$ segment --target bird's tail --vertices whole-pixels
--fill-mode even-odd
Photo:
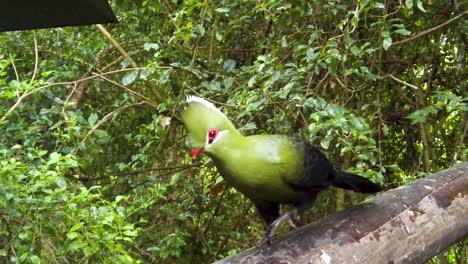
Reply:
[[[335,176],[332,183],[333,186],[345,189],[363,193],[373,193],[381,191],[382,187],[378,184],[374,183],[366,178],[361,176],[343,171],[336,171]]]

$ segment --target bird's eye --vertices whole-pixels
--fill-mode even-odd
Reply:
[[[214,129],[210,129],[208,132],[208,143],[212,143],[216,137],[218,133],[218,130]]]

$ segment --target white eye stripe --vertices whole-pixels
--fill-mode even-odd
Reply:
[[[208,134],[207,133],[206,141],[206,145],[211,144],[212,144],[216,143],[219,139],[227,133],[230,131],[227,130],[222,130],[224,131],[219,131],[213,141],[210,143],[210,139]]]

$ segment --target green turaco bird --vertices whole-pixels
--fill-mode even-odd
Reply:
[[[334,169],[329,160],[316,148],[305,142],[283,135],[263,135],[243,136],[226,116],[211,103],[199,97],[189,96],[187,100],[188,105],[181,114],[182,120],[187,130],[189,143],[192,149],[192,157],[194,158],[203,152],[207,154],[213,161],[218,171],[225,180],[254,203],[265,224],[265,236],[262,241],[270,242],[279,224],[286,220],[295,228],[291,218],[296,212],[309,208],[313,203],[318,193],[330,185],[363,193],[373,193],[381,190],[380,186],[361,176]],[[290,204],[294,207],[280,216],[279,211],[280,204]]]

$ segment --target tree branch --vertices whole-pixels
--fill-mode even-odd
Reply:
[[[388,77],[395,81],[408,87],[414,90],[418,90],[420,88],[416,86],[406,82],[402,80],[397,78],[393,75],[392,74],[388,74],[384,76],[387,77]]]
[[[393,45],[397,45],[405,43],[421,37],[428,34],[433,32],[456,21],[457,20],[468,14],[468,10],[465,11],[449,20],[439,25],[424,31],[412,37],[399,41],[394,42]]]
[[[131,71],[136,70],[143,69],[146,67],[141,67],[139,68],[131,68],[123,69],[101,73],[74,81],[62,82],[53,83],[42,86],[30,91],[28,91],[24,93],[19,97],[15,103],[4,115],[0,120],[0,124],[1,126],[1,121],[5,121],[8,116],[21,104],[24,99],[33,94],[37,92],[50,87],[57,86],[74,85],[79,83],[102,76],[108,75],[116,73]]]
[[[157,106],[153,103],[152,103],[150,99],[139,93],[134,91],[127,87],[116,82],[104,76],[100,76],[100,78],[118,87],[123,89],[131,94],[138,97],[142,99],[149,105],[155,108],[157,108]]]
[[[32,77],[30,81],[30,85],[31,84],[34,82],[38,67],[38,62],[39,58],[38,51],[38,47],[36,35],[35,31],[33,30],[34,49],[35,55],[35,61],[33,73]]]
[[[136,63],[130,56],[117,41],[102,25],[98,24],[96,26],[120,53],[126,58],[130,59],[130,63],[132,67],[137,68],[139,67]],[[150,80],[145,80],[145,84],[148,86],[158,102],[164,102],[163,98],[152,82],[148,81]]]
[[[215,263],[221,264],[234,263],[343,263],[423,263],[439,253],[452,244],[468,236],[468,222],[465,218],[468,214],[468,161],[456,167],[448,169],[418,180],[412,183],[383,193],[374,198],[315,223],[310,224],[287,234],[283,240],[272,244],[246,250],[238,255],[221,260]]]
[[[103,117],[100,121],[95,124],[83,139],[81,142],[82,143],[83,143],[87,140],[89,136],[95,132],[101,125],[111,119],[114,115],[115,114],[124,110],[128,108],[136,106],[140,106],[144,104],[148,104],[149,103],[145,101],[141,101],[143,102],[140,102],[128,105],[123,106],[109,113]]]

